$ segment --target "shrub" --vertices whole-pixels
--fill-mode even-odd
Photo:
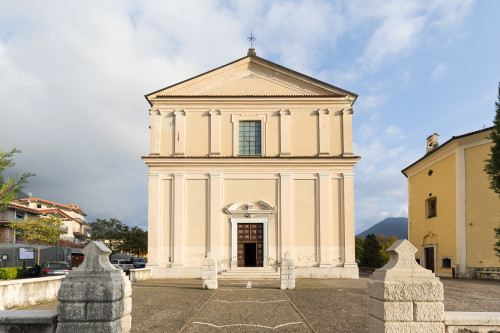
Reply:
[[[0,268],[0,279],[7,280],[14,279],[20,277],[22,274],[22,268],[20,267],[8,267],[6,268]]]

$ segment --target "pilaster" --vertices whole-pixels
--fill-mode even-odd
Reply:
[[[217,262],[222,260],[222,227],[222,184],[221,173],[209,173],[209,189],[210,193],[209,198],[209,250]]]
[[[157,173],[148,173],[148,262],[147,267],[155,266],[159,266],[161,253],[160,254],[161,242],[161,231],[160,211],[161,207],[160,196],[160,175]]]
[[[280,145],[280,156],[288,156],[291,154],[290,145],[290,110],[286,109],[288,110],[281,110],[279,111],[280,119],[280,131],[279,133],[280,137],[279,141]]]
[[[344,172],[342,175],[342,184],[343,206],[343,219],[342,223],[343,235],[343,242],[344,254],[343,259],[344,263],[344,267],[356,267],[357,265],[355,261],[355,243],[354,220],[354,172]]]
[[[328,120],[329,110],[327,109],[319,109],[318,112],[318,125],[319,133],[318,131],[319,141],[319,155],[322,156],[328,156],[329,154],[329,146],[328,141],[329,135],[328,131],[329,127],[328,124]]]
[[[330,205],[331,201],[330,190],[330,173],[318,173],[319,192],[319,196],[318,200],[319,204],[319,257],[320,267],[332,267],[332,241],[331,218]]]
[[[209,111],[210,117],[210,155],[216,155],[216,156],[220,155],[220,121],[221,111],[219,110],[211,110]]]
[[[353,108],[342,109],[342,150],[343,156],[353,156],[353,147],[352,126],[352,122]]]
[[[184,219],[185,197],[184,189],[185,187],[185,177],[184,173],[174,173],[173,176],[173,221],[173,250],[172,267],[183,267],[183,251],[185,243],[185,226]]]
[[[175,121],[174,142],[174,155],[184,155],[185,143],[185,111],[183,110],[177,110],[175,111],[174,112]]]
[[[291,173],[280,173],[280,180],[279,185],[280,191],[279,196],[280,200],[279,219],[279,232],[281,243],[280,257],[283,257],[287,251],[293,258],[293,231],[292,208],[292,182]]]
[[[150,133],[150,155],[159,155],[160,153],[160,143],[161,115],[160,110],[155,110],[151,109],[149,112],[151,120]]]

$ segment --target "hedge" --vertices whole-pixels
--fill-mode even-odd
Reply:
[[[22,267],[8,267],[6,268],[0,268],[0,279],[7,280],[18,278],[22,276]]]

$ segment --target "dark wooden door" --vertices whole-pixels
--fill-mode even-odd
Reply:
[[[434,261],[434,248],[432,247],[426,247],[425,249],[424,247],[425,253],[425,268],[430,270],[434,273],[435,272]]]
[[[264,258],[263,253],[263,223],[238,223],[237,250],[237,259],[238,267],[247,267],[252,266],[259,267],[263,267],[263,262]],[[256,246],[244,246],[249,243],[254,243]],[[248,252],[252,250],[252,254]],[[253,253],[254,250],[257,253]]]

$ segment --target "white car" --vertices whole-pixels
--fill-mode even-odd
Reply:
[[[119,259],[115,259],[111,261],[111,262],[113,266],[126,272],[130,271],[128,270],[135,267],[132,261],[131,260]]]

